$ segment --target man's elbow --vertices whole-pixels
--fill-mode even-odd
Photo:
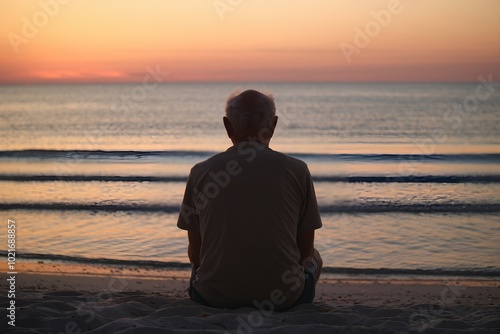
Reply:
[[[300,258],[299,263],[302,264],[307,259],[313,256],[314,254],[314,230],[309,230],[311,231],[302,231],[297,234],[297,243],[299,250],[300,254]]]
[[[192,243],[191,245],[190,243],[188,246],[188,257],[190,261],[190,262],[193,266],[198,267],[201,265],[200,256],[200,251],[199,247],[193,247]]]
[[[200,256],[202,240],[200,233],[197,231],[192,231],[188,230],[188,256],[190,261],[193,265],[194,266],[200,266],[201,264],[201,254]]]

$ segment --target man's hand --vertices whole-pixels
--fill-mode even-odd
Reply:
[[[198,267],[201,265],[200,251],[201,249],[202,240],[201,235],[199,231],[194,231],[188,230],[188,238],[189,242],[188,249],[188,256],[190,261],[193,266]]]

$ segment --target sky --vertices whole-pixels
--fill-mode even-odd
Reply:
[[[141,82],[152,70],[160,81],[186,82],[193,81],[267,82],[311,81],[356,82],[476,82],[478,77],[491,74],[494,82],[500,77],[500,0],[134,0],[0,0],[0,83]]]

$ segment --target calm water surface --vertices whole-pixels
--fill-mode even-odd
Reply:
[[[500,87],[472,107],[463,102],[474,96],[477,84],[188,84],[162,84],[139,98],[133,98],[135,84],[0,86],[0,211],[4,219],[15,219],[18,227],[17,251],[51,259],[54,255],[139,261],[146,260],[188,263],[186,233],[175,226],[186,178],[192,165],[231,146],[222,125],[225,97],[236,87],[261,89],[275,93],[279,123],[270,147],[306,160],[313,176],[324,226],[317,234],[316,244],[328,267],[419,269],[500,270],[500,135],[498,131],[500,115]],[[132,97],[124,104],[123,96]]]

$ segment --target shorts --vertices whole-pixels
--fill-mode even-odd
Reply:
[[[189,287],[188,292],[190,299],[202,305],[211,307],[201,296],[194,287],[193,283],[196,278],[196,275],[198,267],[193,267],[192,270]]]
[[[312,303],[315,297],[315,293],[316,283],[319,277],[318,277],[320,273],[318,269],[319,265],[317,258],[314,256],[309,259],[308,263],[304,267],[304,271],[305,279],[304,290],[299,298],[292,307],[300,304],[307,303]]]
[[[304,289],[302,293],[298,299],[291,307],[301,304],[306,303],[312,303],[315,297],[315,291],[316,283],[318,279],[317,275],[319,274],[318,268],[319,264],[315,256],[311,258],[311,259],[304,268],[304,272],[305,280]],[[193,283],[196,278],[197,267],[193,267],[191,275],[189,288],[188,293],[191,299],[192,300],[202,305],[206,306],[211,307],[203,298],[197,291],[194,287]]]

